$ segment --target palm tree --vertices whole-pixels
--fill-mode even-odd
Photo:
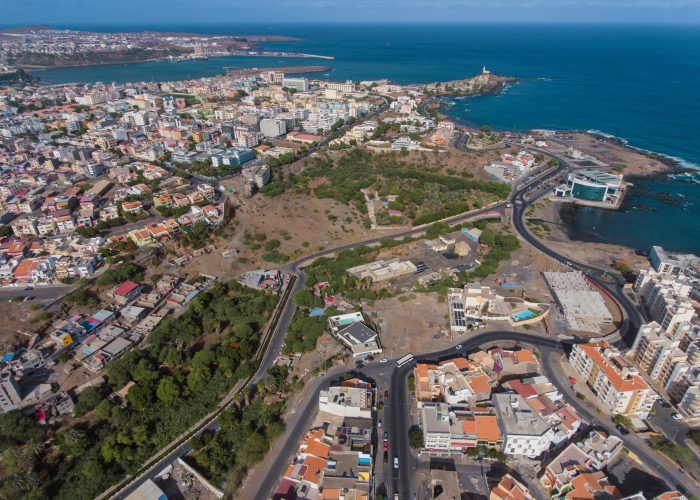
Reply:
[[[78,428],[72,428],[63,433],[63,441],[67,447],[81,446],[85,443],[86,439],[86,433]]]
[[[18,493],[30,491],[38,485],[38,478],[36,473],[32,471],[25,472],[14,473],[10,478],[9,485],[10,491]]]

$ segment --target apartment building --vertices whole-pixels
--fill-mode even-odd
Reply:
[[[642,302],[648,310],[652,319],[658,323],[666,331],[672,331],[679,323],[691,321],[695,313],[689,297],[692,291],[692,285],[689,279],[682,275],[678,276],[657,272],[653,270],[642,270],[636,280],[634,288],[639,295]]]
[[[575,345],[570,355],[569,360],[572,366],[587,384],[605,408],[613,414],[618,414],[645,419],[658,396],[649,386],[636,369],[623,357],[619,351],[603,340],[602,342]]]
[[[478,446],[484,446],[489,448],[500,449],[503,444],[503,436],[499,427],[496,415],[484,412],[478,413],[466,407],[454,407],[444,403],[430,403],[423,406],[420,411],[421,428],[423,432],[425,450],[452,453],[461,453],[468,449]]]
[[[645,373],[652,379],[665,386],[669,383],[671,377],[674,373],[674,369],[677,364],[687,360],[687,356],[684,351],[680,349],[680,335],[677,335],[678,329],[673,333],[668,333],[655,321],[641,326],[630,353],[632,361]]]
[[[503,453],[514,455],[522,455],[532,458],[537,457],[549,448],[554,438],[554,432],[546,420],[532,409],[521,395],[509,393],[493,394],[492,402],[495,407],[501,432],[504,437]]]

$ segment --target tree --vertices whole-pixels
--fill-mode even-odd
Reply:
[[[313,307],[316,302],[316,298],[310,290],[305,288],[296,293],[293,300],[295,305],[299,307],[308,308],[306,309]]]
[[[80,393],[78,400],[74,407],[74,412],[76,416],[81,416],[95,408],[103,399],[95,387],[89,387]]]
[[[181,391],[179,386],[175,381],[173,377],[168,376],[161,379],[159,383],[156,392],[157,398],[165,403],[171,403],[178,400]]]
[[[486,134],[491,134],[492,130],[492,127],[488,125],[482,125],[480,128],[480,130]]]
[[[417,449],[423,448],[425,443],[424,442],[423,432],[418,426],[414,425],[409,429],[408,434],[409,444],[412,448]]]

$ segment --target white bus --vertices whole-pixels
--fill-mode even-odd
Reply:
[[[409,353],[397,360],[396,365],[396,366],[400,368],[401,367],[408,363],[413,362],[414,358],[413,354]]]

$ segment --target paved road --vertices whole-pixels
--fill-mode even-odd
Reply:
[[[6,301],[14,297],[20,297],[33,296],[35,301],[48,302],[53,301],[72,291],[77,288],[77,285],[56,284],[54,285],[31,285],[31,290],[25,290],[25,287],[4,287],[0,288],[0,301]]]

